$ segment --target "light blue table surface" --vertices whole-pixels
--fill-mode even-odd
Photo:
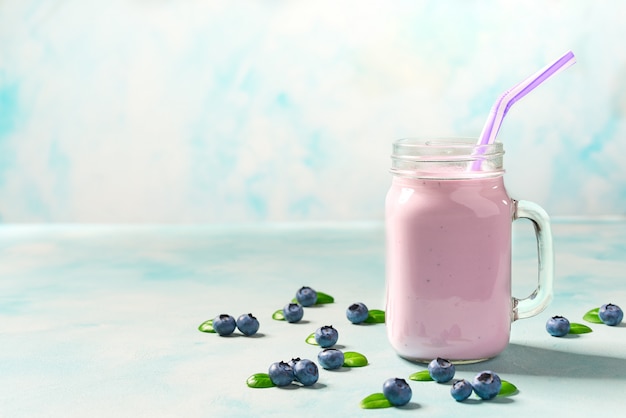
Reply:
[[[555,299],[541,315],[512,324],[511,345],[499,356],[487,362],[457,367],[457,377],[470,378],[480,370],[491,369],[520,389],[515,396],[484,402],[457,403],[449,396],[449,385],[411,381],[413,400],[405,409],[360,410],[359,400],[378,391],[388,377],[404,377],[426,367],[398,358],[387,343],[384,325],[355,326],[346,321],[345,308],[358,300],[373,308],[384,309],[384,232],[381,224],[279,225],[271,226],[0,226],[0,417],[95,417],[362,416],[482,417],[487,416],[595,416],[618,411],[626,393],[626,326],[590,325],[595,332],[571,338],[553,338],[544,331],[547,318],[559,314],[581,323],[585,311],[611,301],[626,308],[626,221],[554,221],[553,226],[556,255]],[[367,355],[369,366],[330,372],[321,369],[318,383],[311,388],[251,389],[244,384],[250,374],[266,371],[270,363],[295,357],[315,359],[320,348],[305,343],[306,336],[322,325],[332,325],[340,331],[339,347]],[[516,224],[514,231],[514,291],[520,298],[531,291],[536,280],[535,244],[530,225]],[[236,316],[250,312],[260,319],[261,327],[256,337],[223,337],[197,331],[198,324],[223,312]],[[335,296],[335,303],[306,309],[304,320],[294,325],[270,319],[273,312],[289,301],[303,284]]]

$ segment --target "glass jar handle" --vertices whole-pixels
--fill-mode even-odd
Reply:
[[[514,209],[513,220],[521,218],[529,219],[533,224],[535,230],[538,252],[538,281],[537,288],[527,297],[523,299],[518,299],[513,296],[513,321],[534,316],[543,311],[551,301],[553,296],[553,287],[554,265],[553,245],[549,217],[545,210],[538,205],[532,202],[522,200],[518,201],[513,200]]]

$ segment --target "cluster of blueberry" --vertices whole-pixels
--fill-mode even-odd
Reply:
[[[483,400],[490,400],[497,396],[500,391],[502,385],[501,380],[497,374],[491,371],[483,371],[474,377],[472,382],[462,379],[454,381],[450,391],[453,398],[458,401],[462,401],[466,399],[474,392]],[[436,358],[429,363],[428,370],[430,377],[435,381],[439,383],[446,383],[453,379],[456,370],[454,364],[447,360],[440,358]]]
[[[298,358],[286,362],[282,361],[273,363],[269,366],[268,374],[272,383],[277,386],[285,386],[297,381],[306,387],[315,384],[319,377],[318,367],[312,360]],[[315,340],[324,350],[318,354],[318,360],[324,369],[335,369],[341,367],[344,362],[344,355],[340,350],[328,348],[336,344],[338,337],[338,331],[330,325],[318,328],[315,333]],[[303,318],[304,312],[303,307],[309,307],[315,305],[318,299],[317,291],[308,286],[302,286],[296,293],[296,301],[288,303],[282,310],[284,319],[290,323],[297,323]]]
[[[296,293],[296,302],[289,303],[283,307],[283,316],[286,321],[290,323],[294,323],[298,322],[303,318],[304,312],[303,307],[308,307],[312,306],[317,302],[318,296],[316,291],[310,287],[306,286],[302,286]]]
[[[286,386],[296,381],[305,386],[313,385],[319,379],[319,372],[315,363],[307,359],[295,358],[288,362],[281,361],[271,364],[268,371],[269,378],[275,386]],[[326,325],[317,329],[314,334],[315,343],[322,348],[317,357],[320,366],[325,369],[332,370],[342,367],[345,363],[344,353],[340,349],[332,348],[337,342],[339,337],[338,330],[331,325]],[[287,304],[282,310],[283,316],[286,321],[292,323],[300,321],[303,317],[304,311],[303,307],[308,307],[316,304],[318,297],[317,292],[309,286],[303,286],[296,293],[295,301]],[[349,321],[354,324],[360,324],[367,320],[369,311],[365,304],[359,302],[350,305],[345,312]]]
[[[236,328],[245,335],[248,336],[254,335],[259,330],[259,320],[250,313],[247,314],[243,314],[235,320],[231,315],[225,314],[219,315],[213,319],[213,330],[221,336],[226,336],[232,334]]]
[[[332,325],[328,326],[324,326],[317,329],[314,334],[315,342],[324,349],[319,352],[317,357],[320,365],[325,369],[332,370],[340,368],[344,363],[344,354],[341,350],[334,348],[329,348],[337,343],[339,335],[337,330]]]
[[[498,395],[502,386],[502,382],[499,376],[495,373],[491,371],[483,371],[475,376],[471,383],[465,379],[455,380],[450,391],[452,397],[459,402],[466,400],[474,391],[482,400],[488,400],[492,399]],[[383,385],[383,394],[392,406],[402,406],[408,403],[412,396],[412,390],[406,380],[399,378],[392,378],[385,381]],[[428,366],[428,372],[431,379],[439,383],[446,383],[453,379],[455,372],[455,366],[447,360],[438,358],[431,361]]]
[[[620,306],[610,303],[601,306],[598,310],[597,314],[601,322],[610,326],[615,326],[622,322],[623,316],[623,312]],[[567,335],[570,331],[571,323],[566,317],[556,315],[558,316],[550,317],[546,323],[546,330],[551,336],[560,337]]]
[[[483,371],[476,375],[471,383],[464,379],[456,380],[451,388],[451,394],[454,399],[458,401],[462,401],[466,399],[471,395],[472,391],[476,393],[481,399],[486,400],[492,399],[497,396],[500,391],[502,384],[500,377],[495,373],[491,371]]]
[[[285,305],[282,310],[282,316],[288,323],[295,323],[300,321],[304,315],[304,307],[309,307],[315,305],[318,300],[318,295],[316,291],[310,287],[306,286],[302,286],[296,293],[295,301],[293,301]],[[366,305],[360,302],[350,304],[346,311],[346,315],[349,321],[354,324],[360,324],[366,321],[369,316],[369,310]]]
[[[279,386],[285,386],[290,385],[294,380],[300,383],[304,386],[310,386],[316,383],[319,377],[319,373],[317,365],[313,361],[306,359],[294,358],[288,362],[281,361],[271,364],[268,371],[269,377],[274,385]]]
[[[450,391],[452,397],[459,402],[466,400],[474,391],[482,400],[489,400],[494,398],[500,393],[503,383],[499,376],[495,373],[491,371],[483,371],[476,375],[471,383],[465,379],[455,380],[452,385]],[[375,394],[367,398],[362,402],[362,406],[367,408],[393,406],[401,406],[406,404],[410,401],[412,394],[412,390],[405,380],[400,378],[393,378],[385,381],[383,385],[383,394],[389,404],[382,404],[378,406],[363,406],[363,402],[367,403],[368,398],[378,400]],[[427,373],[419,372],[420,378],[409,377],[413,380],[429,381],[434,381],[438,383],[446,383],[450,381],[454,378],[456,370],[454,364],[447,360],[442,358],[436,358],[429,363]]]

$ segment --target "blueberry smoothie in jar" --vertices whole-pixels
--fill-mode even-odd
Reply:
[[[504,186],[502,162],[504,153],[501,143],[490,144],[478,152],[474,140],[425,140],[409,139],[397,141],[394,145],[392,183],[386,198],[386,319],[388,340],[399,355],[411,360],[425,362],[441,357],[458,362],[474,362],[494,357],[505,349],[509,341],[511,324],[517,317],[536,315],[539,301],[545,306],[550,299],[534,301],[528,311],[518,316],[518,301],[511,296],[511,224],[518,217],[528,217],[526,213],[517,214],[519,203],[509,197]]]

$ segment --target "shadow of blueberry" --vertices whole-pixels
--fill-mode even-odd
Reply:
[[[421,405],[418,403],[414,402],[410,402],[405,405],[401,406],[397,406],[394,408],[405,410],[416,410],[421,408]]]

